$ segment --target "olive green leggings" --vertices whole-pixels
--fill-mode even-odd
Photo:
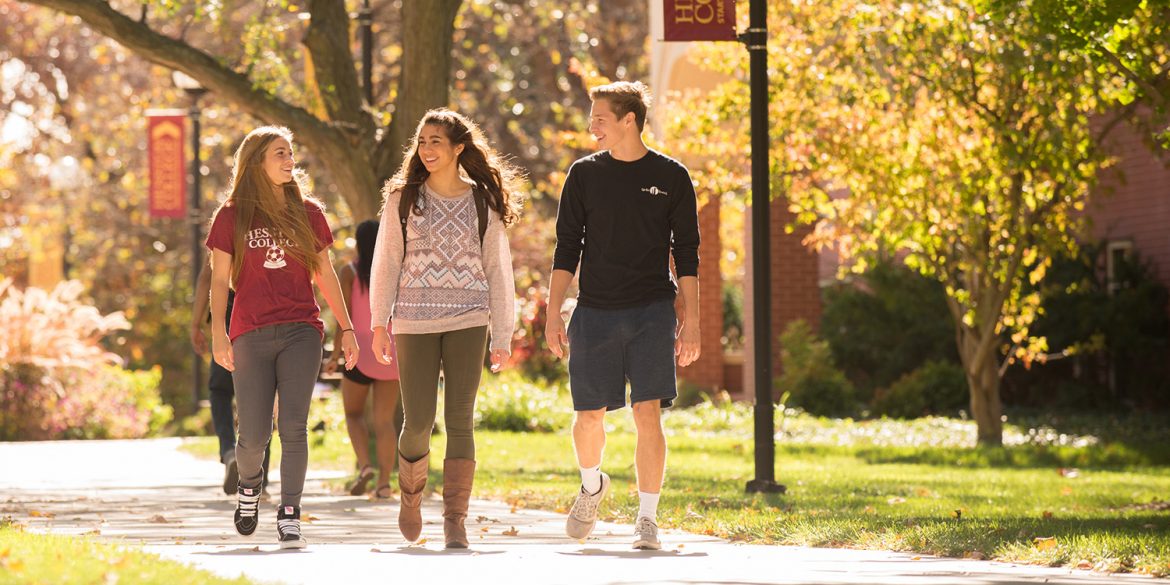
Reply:
[[[408,460],[415,461],[427,454],[437,411],[439,371],[441,367],[444,378],[444,404],[447,441],[445,458],[475,459],[475,449],[473,436],[474,408],[486,353],[487,326],[431,334],[395,334],[395,343],[400,377],[404,422],[398,445],[400,454]]]

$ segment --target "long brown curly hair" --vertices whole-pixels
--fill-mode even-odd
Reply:
[[[307,178],[300,169],[294,169],[293,180],[280,186],[284,195],[283,202],[277,200],[272,181],[262,167],[268,146],[277,138],[283,138],[292,144],[293,134],[287,128],[276,126],[262,126],[251,131],[236,150],[228,196],[218,209],[212,219],[225,207],[234,207],[236,216],[233,234],[234,250],[231,271],[232,282],[236,282],[243,265],[247,231],[251,231],[253,222],[257,217],[261,225],[291,243],[284,252],[309,270],[311,276],[319,270],[320,259],[317,253],[317,240],[308,218],[305,201],[324,209],[323,204],[309,194],[306,185]]]
[[[430,175],[418,154],[419,136],[426,125],[433,125],[441,128],[453,147],[462,144],[464,148],[457,158],[457,163],[475,185],[473,191],[476,198],[485,198],[489,208],[497,212],[506,227],[512,225],[519,219],[520,201],[518,186],[524,175],[516,167],[489,145],[483,133],[476,124],[464,116],[446,108],[428,110],[419,123],[411,143],[407,147],[402,164],[394,176],[386,182],[383,188],[383,214],[390,194],[400,190],[404,199],[409,203],[413,213],[421,215],[422,211],[418,204],[420,188]]]

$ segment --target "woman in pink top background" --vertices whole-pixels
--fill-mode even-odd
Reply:
[[[369,452],[369,432],[365,420],[365,409],[369,391],[373,387],[373,416],[377,458],[377,487],[374,492],[375,498],[386,499],[391,497],[390,476],[397,458],[397,436],[394,426],[394,416],[399,396],[399,376],[396,358],[388,366],[379,362],[372,351],[372,333],[370,323],[369,285],[371,265],[378,229],[378,221],[368,220],[358,225],[356,232],[356,259],[339,270],[339,279],[360,349],[356,366],[352,369],[343,369],[342,392],[348,433],[357,459],[358,475],[346,486],[351,495],[359,496],[365,493],[375,475]],[[336,371],[341,357],[341,344],[335,344],[332,356],[324,370],[331,373]]]

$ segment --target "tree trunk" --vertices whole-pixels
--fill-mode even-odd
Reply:
[[[947,301],[956,327],[956,341],[959,354],[968,383],[971,414],[977,425],[977,443],[981,445],[1002,445],[1002,404],[999,391],[1001,379],[996,351],[980,351],[984,346],[995,343],[996,339],[986,339],[987,336],[997,337],[993,327],[982,328],[969,326],[963,323],[963,310],[953,298],[948,297]]]
[[[404,2],[402,6],[403,30],[402,71],[398,86],[393,115],[388,132],[379,147],[374,170],[380,182],[390,178],[400,165],[408,141],[412,139],[418,122],[429,109],[448,105],[454,21],[462,0],[433,0],[429,2]]]
[[[962,351],[961,356],[969,385],[971,413],[977,424],[977,444],[999,446],[1003,443],[1002,434],[1003,427],[1002,416],[1002,404],[999,391],[1001,381],[996,360],[987,358],[983,364],[969,364],[974,356]]]

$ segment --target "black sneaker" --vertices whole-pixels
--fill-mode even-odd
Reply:
[[[225,463],[225,474],[223,484],[224,493],[228,495],[232,494],[238,487],[239,478],[237,461],[234,452],[230,452],[227,456]]]
[[[260,497],[260,487],[247,488],[242,485],[238,487],[238,493],[237,508],[234,515],[234,521],[235,527],[238,533],[246,536],[254,533],[258,524],[258,504]]]
[[[301,534],[300,515],[300,508],[292,506],[282,506],[277,508],[277,530],[279,543],[282,549],[301,549],[307,547],[307,542]]]

